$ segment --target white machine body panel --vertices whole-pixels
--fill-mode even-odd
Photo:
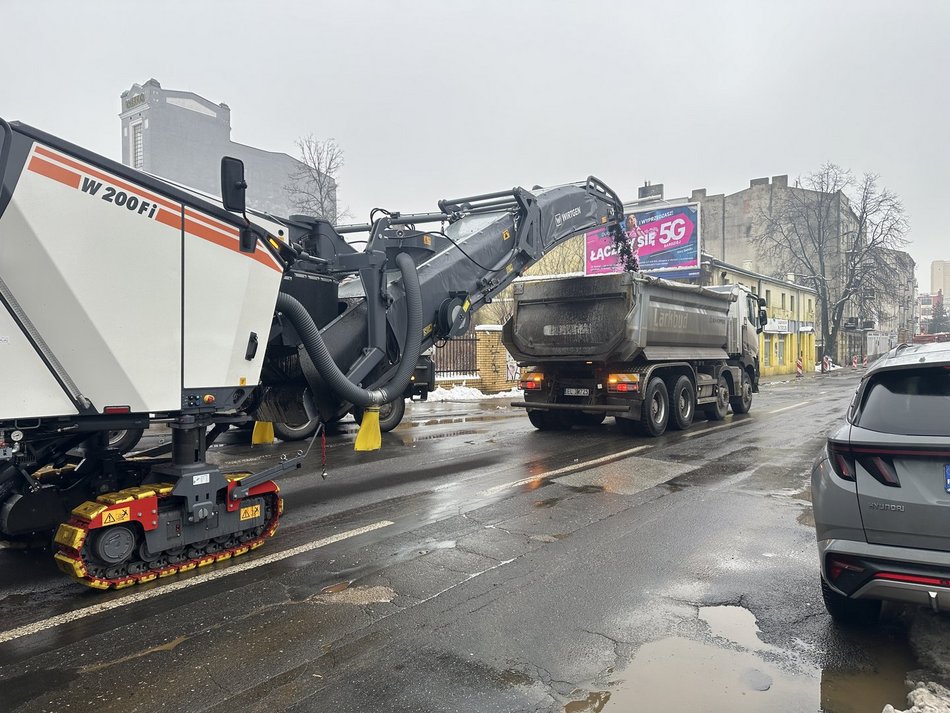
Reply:
[[[185,302],[195,307],[184,312],[184,388],[189,389],[208,387],[253,386],[258,382],[274,309],[282,278],[282,269],[270,253],[259,247],[254,254],[240,253],[237,229],[186,208],[185,221]],[[256,335],[258,346],[253,357],[247,360],[248,346],[252,334]]]
[[[172,226],[181,207],[101,170],[35,143],[0,225],[0,276],[81,392],[99,411],[108,406],[127,406],[135,413],[180,408],[181,314],[181,232]]]
[[[134,413],[173,411],[182,408],[182,388],[256,386],[280,283],[281,266],[261,245],[254,253],[240,253],[237,229],[108,171],[36,142],[16,183],[11,201],[0,219],[0,277],[82,396],[99,412],[108,407],[127,407]],[[17,350],[0,348],[0,373],[4,378],[0,401],[0,418],[25,418],[76,414],[77,410],[51,372],[47,380],[36,364],[50,371],[28,341],[17,341]],[[244,359],[250,331],[260,335],[258,354],[251,362]],[[5,331],[13,318],[6,313],[0,323]],[[33,350],[34,357],[23,356],[23,349]],[[18,340],[26,338],[18,328]]]
[[[32,418],[69,414],[76,414],[77,410],[10,314],[0,306],[0,366],[0,416],[0,420],[20,418],[27,414]]]

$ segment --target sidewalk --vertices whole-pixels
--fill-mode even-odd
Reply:
[[[796,377],[795,373],[787,374],[781,374],[766,376],[761,376],[759,380],[760,386],[794,382],[808,382],[828,378],[839,378],[843,376],[851,375],[858,376],[862,374],[867,370],[863,368],[853,369],[849,367],[842,367],[831,371],[823,374],[823,373],[812,371],[805,371],[802,377]]]

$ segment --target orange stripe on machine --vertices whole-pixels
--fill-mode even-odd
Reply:
[[[55,180],[73,188],[79,189],[81,175],[35,156],[30,160],[28,167],[30,171]]]
[[[147,191],[139,186],[128,183],[117,178],[111,174],[102,171],[64,155],[54,152],[43,146],[35,145],[35,153],[57,161],[64,165],[81,171],[91,177],[106,181],[118,188],[128,191],[132,191],[141,196],[160,205],[175,211],[180,211],[181,206],[177,203]]]
[[[184,229],[186,233],[246,256],[271,269],[282,272],[282,266],[266,248],[257,250],[253,253],[243,253],[240,249],[240,231],[236,227],[185,206],[184,211],[185,219],[182,223],[182,205],[162,197],[82,162],[40,145],[35,145],[29,166],[29,170],[57,181],[145,218],[155,220],[176,230]]]

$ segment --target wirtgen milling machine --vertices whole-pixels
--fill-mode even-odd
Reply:
[[[245,218],[243,166],[235,158],[221,161],[223,208],[193,194],[20,123],[0,122],[0,539],[29,539],[55,531],[55,558],[61,570],[93,588],[122,588],[249,552],[274,533],[283,506],[274,476],[300,464],[298,456],[259,473],[225,472],[206,461],[206,446],[229,424],[250,419],[297,422],[314,416],[329,422],[357,406],[373,418],[376,408],[402,398],[423,349],[466,330],[472,313],[557,244],[587,229],[622,223],[622,204],[614,193],[598,180],[528,191],[521,188],[437,202],[439,212],[413,216],[376,210],[369,224],[337,229],[322,219],[299,216],[277,222],[286,235],[276,236]],[[172,432],[170,454],[125,457],[107,445],[109,431],[144,427],[153,422],[167,422]],[[354,249],[341,234],[365,232],[363,250]]]

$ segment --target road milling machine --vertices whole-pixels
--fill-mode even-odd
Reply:
[[[316,217],[294,216],[280,222],[284,237],[246,218],[243,164],[228,157],[221,161],[223,207],[29,126],[0,121],[0,537],[8,541],[54,536],[54,557],[59,568],[82,583],[98,589],[123,588],[238,556],[258,547],[275,532],[283,505],[274,477],[300,465],[301,454],[256,473],[225,471],[205,459],[208,446],[228,424],[250,420],[294,422],[316,417],[328,422],[355,408],[365,411],[360,442],[380,407],[404,395],[422,350],[467,330],[473,313],[557,244],[585,230],[608,225],[622,241],[622,201],[599,180],[530,190],[520,188],[440,201],[436,212],[408,215],[376,209],[367,224],[337,228]],[[108,433],[158,422],[167,423],[173,434],[168,448],[125,456],[109,445]]]

